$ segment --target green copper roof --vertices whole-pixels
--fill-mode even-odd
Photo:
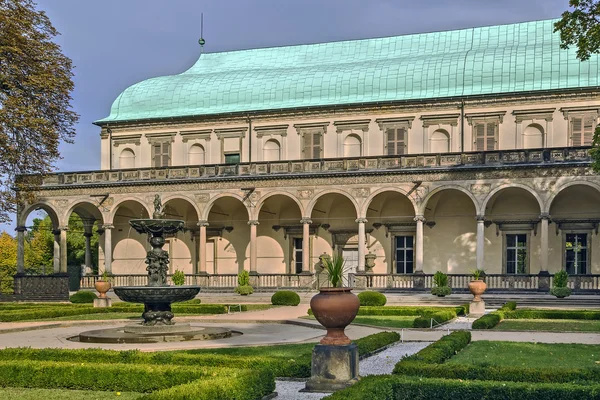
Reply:
[[[575,49],[561,50],[559,34],[553,32],[553,20],[382,38],[203,54],[190,69],[178,75],[152,78],[133,85],[120,94],[113,104],[110,115],[97,123],[143,119],[150,119],[292,108],[421,99],[600,86],[598,55],[585,62],[577,61]]]

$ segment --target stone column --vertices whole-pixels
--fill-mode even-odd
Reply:
[[[547,290],[550,286],[550,275],[548,271],[548,253],[549,225],[550,215],[547,213],[542,213],[540,216],[541,224],[540,237],[541,243],[540,266],[540,270],[538,280],[538,288],[542,290]]]
[[[484,269],[484,256],[485,234],[485,215],[479,215],[476,217],[477,221],[477,231],[476,254],[476,268],[482,270]]]
[[[91,238],[94,234],[91,232],[84,232],[85,242],[85,266],[88,271],[92,269],[91,244]]]
[[[58,228],[52,231],[52,232],[54,236],[54,241],[53,262],[53,273],[57,274],[58,273],[60,272],[60,233],[61,232]]]
[[[26,227],[24,226],[19,226],[15,229],[17,232],[17,274],[24,274],[24,253],[25,251],[24,246]]]
[[[198,260],[199,260],[198,270],[198,274],[203,275],[207,275],[206,268],[206,227],[210,225],[207,221],[203,220],[198,222],[199,230],[198,250],[199,254]]]
[[[258,275],[257,268],[257,250],[256,246],[257,236],[257,227],[260,221],[255,220],[251,220],[247,222],[250,226],[250,275]]]
[[[359,218],[354,221],[358,224],[358,262],[357,273],[361,273],[361,274],[365,272],[365,248],[366,244],[365,225],[368,221],[366,218]]]
[[[115,227],[111,224],[103,224],[105,244],[104,249],[104,271],[109,274],[112,274],[112,230]]]
[[[423,215],[418,215],[413,219],[416,223],[415,251],[415,273],[423,273],[423,228],[425,220]]]
[[[311,274],[310,261],[310,224],[312,224],[312,220],[307,216],[300,221],[303,226],[302,256],[302,274]]]
[[[59,273],[67,273],[67,235],[68,227],[64,226],[59,228],[60,232],[59,234],[60,238],[60,266]]]

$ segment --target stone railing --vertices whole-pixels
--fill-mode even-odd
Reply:
[[[361,290],[365,289],[428,292],[433,286],[433,274],[349,274],[348,280],[351,287]],[[484,278],[488,287],[487,292],[547,292],[552,285],[552,276],[545,280],[536,274],[522,275],[486,274]],[[326,278],[322,275],[282,274],[261,274],[250,276],[250,283],[255,289],[271,290],[287,288],[304,289],[315,289],[319,287],[325,282]],[[237,285],[237,274],[209,275],[191,274],[185,276],[185,285],[199,285],[205,290],[233,290]],[[569,277],[569,286],[576,292],[584,293],[588,292],[592,293],[600,292],[600,275],[578,275]],[[143,286],[147,284],[147,275],[113,275],[113,286]],[[472,278],[470,274],[448,274],[449,286],[457,293],[468,292],[468,284]],[[82,276],[81,281],[81,289],[92,289],[99,276]],[[172,284],[170,275],[167,281]]]
[[[379,156],[350,158],[297,160],[270,162],[260,162],[220,165],[184,166],[176,166],[164,168],[145,168],[121,170],[112,170],[77,172],[69,172],[50,174],[43,178],[42,186],[94,184],[107,184],[154,180],[187,180],[210,179],[222,177],[231,177],[289,175],[325,173],[344,173],[369,172],[404,169],[422,169],[464,167],[495,167],[502,166],[577,163],[590,161],[589,147],[573,147],[569,148],[559,148],[453,153],[389,156]]]

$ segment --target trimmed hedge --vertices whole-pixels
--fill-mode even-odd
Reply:
[[[396,332],[379,332],[381,333],[373,334],[353,341],[357,344],[359,353],[360,355],[364,355],[375,351],[400,340],[400,335]]]
[[[471,340],[471,333],[468,331],[456,331],[448,335],[447,335],[418,352],[408,357],[403,358],[399,363],[397,363],[393,373],[397,373],[396,370],[399,364],[408,361],[416,361],[431,364],[437,364],[442,363],[467,346]]]
[[[79,291],[69,297],[70,302],[76,304],[82,304],[91,303],[95,302],[93,301],[98,298],[96,294],[92,292],[88,291]]]
[[[414,328],[431,328],[431,319],[433,318],[436,322],[440,324],[448,321],[453,319],[457,317],[456,311],[440,311],[438,312],[419,317],[414,320],[413,325]]]
[[[474,321],[472,325],[472,329],[477,330],[487,329],[491,329],[498,325],[503,319],[508,318],[508,315],[514,311],[517,306],[517,302],[508,302],[496,311],[486,314]]]
[[[250,371],[245,370],[235,374],[235,380],[231,377],[215,377],[211,379],[199,380],[152,393],[143,397],[144,400],[212,400],[221,399],[252,400],[261,399],[275,390],[275,381],[271,372],[267,370],[259,369]]]
[[[413,307],[399,306],[371,307],[367,306],[361,306],[359,309],[358,315],[367,315],[390,316],[421,316],[426,317],[442,311],[449,311],[453,312],[457,315],[465,315],[465,312],[468,311],[468,305],[462,305],[464,306],[452,307],[423,307],[417,306]],[[312,310],[308,309],[308,315],[313,315]]]
[[[585,320],[600,320],[600,311],[584,310],[553,310],[531,309],[520,309],[515,311],[505,312],[505,319],[562,319]]]
[[[600,399],[600,385],[583,386],[572,384],[541,384],[506,382],[454,380],[381,375],[364,377],[356,384],[346,389],[337,392],[324,399],[331,400],[428,400],[432,399],[441,400],[484,400],[557,400],[561,399],[576,400],[585,400]]]
[[[379,292],[373,291],[365,291],[358,294],[358,298],[361,306],[374,306],[379,307],[383,306],[387,303],[387,299],[385,295]]]
[[[300,302],[300,296],[296,292],[290,291],[276,291],[271,298],[272,305],[293,306],[297,306]]]

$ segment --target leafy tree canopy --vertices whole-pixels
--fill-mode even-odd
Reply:
[[[45,13],[36,9],[33,0],[0,0],[0,223],[9,220],[9,213],[16,211],[17,193],[23,194],[25,200],[31,200],[39,179],[32,179],[15,181],[16,176],[22,174],[44,174],[50,172],[55,161],[60,157],[58,146],[61,141],[72,142],[75,135],[75,126],[78,116],[71,108],[71,92],[74,86],[71,60],[62,54],[61,49],[53,40],[58,34]]]
[[[577,47],[577,57],[583,61],[588,60],[592,54],[598,53],[600,49],[600,1],[594,0],[569,0],[569,6],[573,9],[564,12],[561,19],[555,23],[555,31],[560,32],[561,42],[561,47],[565,49],[575,46]]]

